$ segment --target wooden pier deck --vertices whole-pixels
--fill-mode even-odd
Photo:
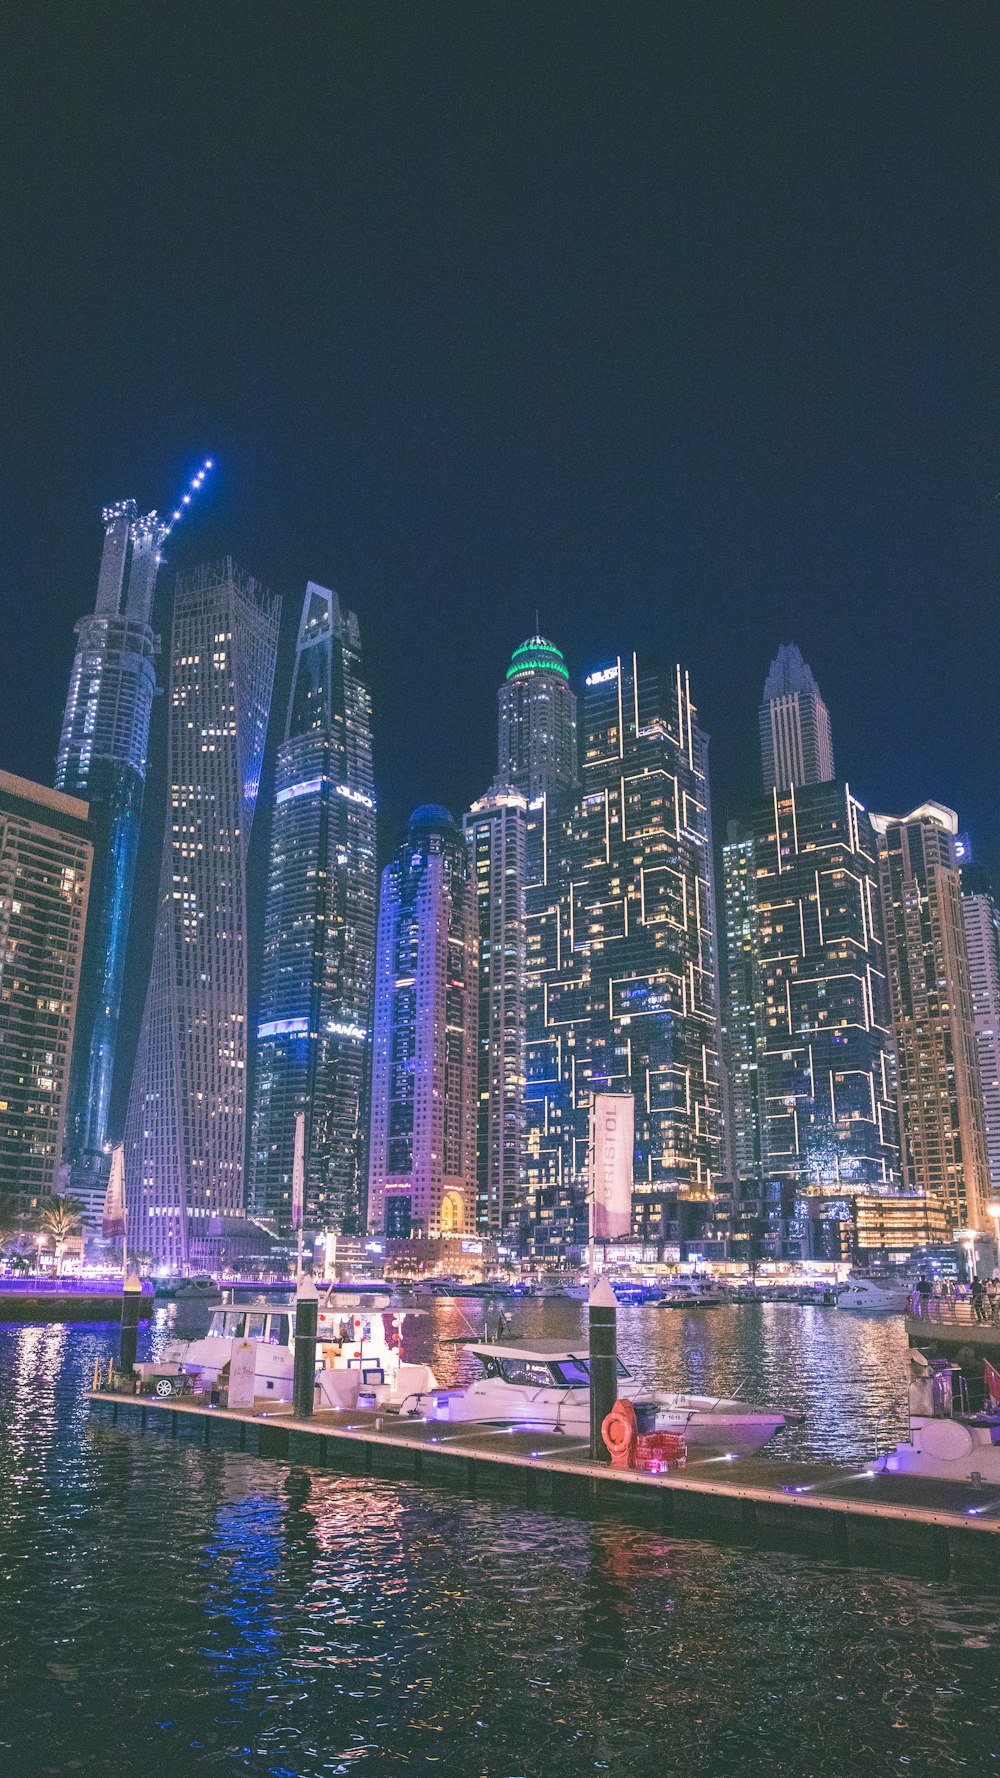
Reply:
[[[870,1565],[1000,1577],[1000,1490],[761,1457],[728,1459],[721,1454],[691,1455],[686,1470],[653,1477],[590,1462],[586,1446],[563,1435],[399,1419],[369,1411],[319,1414],[297,1421],[289,1410],[241,1411],[99,1391],[89,1395],[91,1417],[99,1422],[352,1475],[442,1487],[519,1506],[646,1525],[668,1534],[787,1549]]]

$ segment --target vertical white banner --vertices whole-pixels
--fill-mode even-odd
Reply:
[[[293,1228],[301,1229],[304,1221],[304,1154],[305,1132],[305,1113],[301,1111],[296,1114],[293,1157],[291,1218]]]
[[[227,1405],[231,1409],[253,1408],[255,1396],[256,1355],[257,1341],[232,1339],[231,1343],[229,1380]]]
[[[594,1240],[603,1241],[626,1238],[631,1231],[631,1211],[634,1135],[634,1100],[631,1094],[596,1093],[592,1096],[590,1124],[590,1170],[592,1205],[592,1235]]]

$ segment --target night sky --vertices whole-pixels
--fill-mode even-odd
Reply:
[[[167,510],[203,455],[215,456],[215,479],[172,539],[160,587],[160,628],[168,631],[170,571],[227,553],[286,597],[286,634],[293,632],[306,577],[334,586],[359,613],[374,693],[383,850],[416,801],[447,801],[459,814],[495,770],[495,691],[512,648],[540,622],[580,675],[633,645],[688,665],[711,748],[716,832],[757,787],[756,708],[769,659],[780,640],[799,642],[831,707],[837,763],[867,805],[899,812],[930,795],[956,806],[984,863],[1000,858],[996,795],[997,565],[1000,554],[998,336],[1000,9],[994,4],[588,4],[581,0],[278,4],[58,5],[8,4],[2,18],[2,444],[0,766],[50,782],[78,615],[93,606],[104,503],[129,495]],[[146,843],[157,853],[163,816],[153,781]]]

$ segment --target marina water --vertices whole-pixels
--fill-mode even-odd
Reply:
[[[469,1501],[431,1489],[351,1478],[88,1423],[85,1395],[95,1360],[115,1350],[113,1326],[0,1325],[0,1775],[78,1774],[85,1778],[186,1778],[187,1773],[382,1778],[437,1772],[456,1778],[574,1778],[600,1771],[638,1777],[766,1771],[777,1778],[998,1770],[1000,1592],[950,1580],[917,1578]],[[783,1304],[753,1304],[694,1314],[623,1308],[619,1342],[623,1358],[648,1381],[744,1394],[803,1411],[806,1421],[784,1435],[786,1453],[861,1462],[903,1430],[906,1340],[902,1324]],[[442,1381],[459,1380],[468,1362],[455,1340],[482,1325],[478,1304],[440,1301],[406,1324],[407,1356],[431,1359]],[[579,1339],[582,1306],[558,1301],[519,1304],[513,1312],[520,1333]],[[177,1310],[159,1310],[142,1343],[155,1352]]]

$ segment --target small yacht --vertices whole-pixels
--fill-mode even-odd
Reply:
[[[893,1315],[906,1313],[910,1306],[912,1295],[912,1286],[894,1279],[866,1278],[850,1274],[838,1293],[836,1305],[838,1309],[874,1315]]]
[[[559,1344],[493,1344],[485,1341],[466,1344],[465,1350],[478,1360],[483,1374],[465,1389],[433,1390],[429,1397],[403,1406],[403,1413],[430,1413],[435,1419],[571,1433],[589,1439],[590,1413],[590,1376],[588,1355]],[[680,1432],[690,1444],[720,1447],[733,1454],[749,1454],[757,1450],[786,1425],[786,1417],[779,1412],[757,1409],[737,1400],[647,1389],[618,1361],[618,1395],[648,1409],[654,1421],[649,1430]]]
[[[529,1298],[547,1300],[567,1300],[586,1301],[589,1294],[589,1286],[585,1283],[569,1282],[561,1278],[549,1276],[530,1280],[524,1286],[522,1296]]]
[[[724,1291],[705,1280],[694,1278],[682,1278],[672,1282],[663,1296],[654,1305],[660,1308],[683,1309],[691,1310],[718,1307],[730,1300]]]
[[[401,1356],[402,1329],[407,1311],[392,1309],[390,1293],[360,1291],[350,1296],[335,1287],[320,1299],[318,1314],[317,1363],[318,1406],[336,1408],[357,1406],[361,1395],[372,1405],[390,1408],[415,1392],[435,1389],[437,1381],[429,1365],[404,1363]],[[231,1305],[215,1310],[207,1334],[195,1340],[169,1340],[159,1362],[137,1366],[140,1375],[151,1380],[154,1393],[162,1399],[178,1391],[178,1379],[192,1375],[211,1385],[225,1379],[235,1347],[251,1340],[256,1346],[254,1395],[272,1403],[289,1403],[292,1398],[296,1312],[295,1300],[278,1305],[259,1298],[255,1302]]]
[[[221,1290],[215,1279],[207,1274],[164,1276],[156,1280],[154,1294],[156,1298],[187,1302],[193,1301],[216,1302],[221,1301]]]
[[[988,1394],[982,1412],[970,1412],[967,1388],[959,1367],[943,1357],[930,1358],[915,1349],[910,1354],[914,1375],[909,1388],[909,1440],[877,1460],[873,1467],[881,1472],[911,1475],[961,1482],[1000,1484],[1000,1412],[993,1409]]]

